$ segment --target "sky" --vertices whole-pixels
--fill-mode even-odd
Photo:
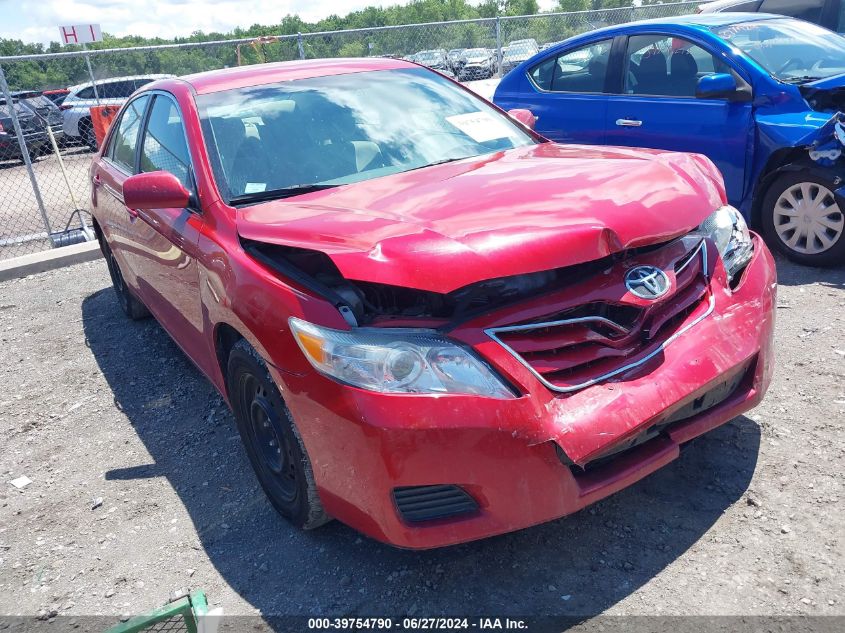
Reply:
[[[197,30],[208,32],[226,32],[238,27],[247,28],[254,24],[278,24],[286,14],[298,14],[304,21],[312,22],[333,14],[343,15],[351,11],[374,5],[383,6],[406,4],[408,0],[0,0],[0,37],[46,43],[59,40],[59,25],[99,23],[104,31],[118,36],[131,35],[168,38],[176,36],[186,36]],[[554,0],[540,0],[541,9],[548,9],[555,4]]]

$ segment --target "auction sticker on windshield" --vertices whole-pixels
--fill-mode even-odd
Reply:
[[[511,135],[511,131],[505,123],[487,112],[478,111],[459,115],[455,115],[445,118],[449,123],[471,138],[476,142],[481,143],[503,138],[507,138]]]

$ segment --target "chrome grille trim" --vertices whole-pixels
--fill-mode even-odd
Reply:
[[[489,328],[483,331],[489,335],[491,332],[502,333],[509,333],[530,330],[541,329],[545,327],[554,327],[562,325],[574,324],[592,322],[600,323],[609,327],[620,334],[625,335],[630,334],[630,330],[619,324],[607,318],[595,316],[596,317],[589,316],[545,322],[533,323],[511,326],[505,326]]]
[[[546,379],[538,372],[517,352],[499,338],[497,334],[541,328],[588,321],[601,321],[626,331],[622,326],[601,317],[586,317],[542,323],[486,328],[483,332],[501,346],[534,375],[544,386],[552,391],[560,393],[572,393],[604,381],[617,375],[636,368],[646,363],[660,353],[674,341],[683,335],[710,315],[715,310],[715,294],[711,291],[709,295],[709,302],[707,310],[697,318],[670,336],[654,350],[643,358],[581,383],[564,387],[555,385]],[[694,250],[702,252],[702,274],[709,287],[710,278],[708,268],[708,261],[706,240],[702,239],[700,243]],[[684,269],[694,257],[694,253],[677,272]]]

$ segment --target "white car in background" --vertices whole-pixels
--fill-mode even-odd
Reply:
[[[121,105],[140,87],[156,80],[173,77],[175,75],[159,74],[142,75],[109,78],[96,81],[96,94],[92,82],[82,84],[69,88],[70,91],[59,108],[63,111],[63,128],[67,141],[79,140],[96,151],[97,143],[91,119],[90,108],[98,104],[97,95],[99,99],[99,105]]]

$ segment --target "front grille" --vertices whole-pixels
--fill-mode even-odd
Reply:
[[[462,77],[469,80],[485,78],[492,76],[492,72],[489,68],[473,67],[466,68],[466,66],[461,72]]]
[[[426,485],[424,486],[401,487],[393,489],[393,497],[400,515],[407,522],[414,523],[457,516],[458,515],[474,513],[478,510],[478,505],[468,493],[458,486],[454,485]]]
[[[709,287],[706,242],[700,241],[695,247],[679,256],[670,265],[676,277],[671,294],[647,306],[627,304],[618,299],[595,300],[585,304],[570,306],[556,313],[526,322],[489,328],[485,331],[526,366],[550,389],[560,392],[572,392],[604,380],[645,363],[676,337],[709,314],[715,305]]]

